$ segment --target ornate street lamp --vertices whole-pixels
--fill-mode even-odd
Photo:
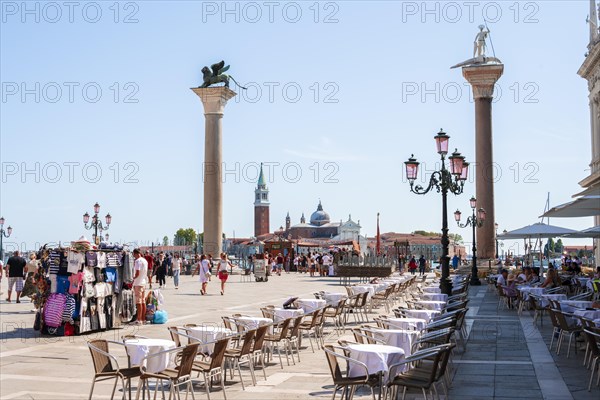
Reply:
[[[415,159],[413,154],[405,163],[406,171],[406,175],[409,181],[411,192],[416,194],[423,195],[435,188],[437,191],[442,193],[442,237],[441,241],[442,249],[442,275],[440,285],[441,292],[446,294],[451,295],[452,291],[452,283],[449,277],[449,249],[447,203],[447,196],[448,192],[458,195],[462,193],[465,182],[468,176],[468,168],[469,164],[465,162],[465,158],[456,150],[449,158],[450,171],[446,170],[445,159],[448,152],[449,140],[450,137],[441,130],[434,138],[436,142],[436,149],[441,158],[441,169],[433,172],[427,188],[415,184],[418,174],[419,162]]]
[[[11,236],[13,228],[9,225],[6,230],[4,229],[5,219],[4,217],[0,217],[0,261],[4,262],[4,253],[2,241],[4,237],[8,238]]]
[[[94,214],[91,218],[92,219],[90,224],[88,227],[88,222],[90,222],[90,216],[87,212],[83,215],[83,220],[85,229],[94,229],[94,243],[98,245],[100,242],[100,237],[98,234],[98,230],[100,230],[101,234],[103,230],[108,230],[112,220],[110,213],[105,216],[105,220],[106,224],[104,226],[98,215],[100,211],[100,205],[96,202],[93,207],[94,209]],[[108,239],[108,233],[107,236],[107,241]]]
[[[475,228],[483,226],[486,215],[485,209],[480,208],[476,211],[477,202],[474,196],[470,200],[470,204],[472,211],[472,216],[468,217],[467,221],[463,224],[460,223],[461,217],[461,212],[457,209],[454,214],[457,225],[462,228],[470,226],[472,227],[472,267],[470,285],[482,285],[478,277],[477,260],[476,235]]]

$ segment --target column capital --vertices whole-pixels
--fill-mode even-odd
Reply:
[[[504,68],[504,64],[490,64],[488,65],[468,66],[462,68],[463,76],[471,84],[473,91],[474,99],[485,98],[493,98],[494,86],[498,79],[502,76]]]
[[[222,86],[218,87],[198,88],[190,88],[202,101],[204,107],[205,115],[213,114],[224,115],[224,108],[228,100],[234,97],[237,93],[227,87]]]

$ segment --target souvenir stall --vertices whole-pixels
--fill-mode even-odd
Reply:
[[[126,246],[115,244],[101,243],[97,246],[92,244],[83,237],[67,247],[42,248],[37,256],[41,263],[41,267],[36,277],[36,292],[34,296],[34,304],[37,310],[33,328],[44,334],[60,336],[70,336],[92,331],[106,330],[118,327],[122,324],[130,322],[136,315],[135,303],[132,289],[133,277],[133,256]]]

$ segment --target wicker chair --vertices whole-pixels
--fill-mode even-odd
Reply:
[[[168,368],[159,372],[147,372],[142,364],[139,368],[142,372],[140,379],[140,384],[137,391],[136,400],[139,399],[141,389],[142,391],[145,386],[148,392],[148,398],[150,398],[150,389],[146,382],[151,379],[164,380],[170,381],[169,390],[169,399],[174,398],[180,398],[179,386],[186,384],[187,390],[186,397],[191,388],[193,394],[192,376],[191,376],[195,358],[198,350],[199,344],[192,344],[187,346],[159,352],[146,357],[146,360],[155,357],[162,356],[167,353],[177,353],[176,357],[180,363],[174,368]],[[155,397],[156,393],[157,388],[155,388]]]
[[[129,392],[129,399],[131,399],[131,378],[133,378],[141,376],[141,372],[138,366],[134,367],[121,368],[115,356],[110,354],[109,349],[109,344],[119,345],[124,347],[124,343],[104,340],[90,340],[87,345],[90,351],[95,372],[89,395],[89,399],[91,400],[96,382],[113,379],[115,379],[111,396],[113,400],[118,381],[120,380],[123,388],[123,399],[125,398],[126,386]],[[127,380],[127,386],[125,383]]]

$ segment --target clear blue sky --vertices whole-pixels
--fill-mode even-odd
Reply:
[[[457,147],[470,161],[474,161],[474,107],[461,72],[448,67],[471,57],[477,26],[487,18],[496,56],[505,63],[505,72],[498,84],[501,94],[494,104],[494,157],[501,173],[496,182],[496,217],[501,230],[510,230],[539,221],[549,191],[552,205],[564,203],[580,189],[577,183],[590,173],[590,125],[586,82],[576,74],[588,45],[588,1],[481,2],[469,7],[460,2],[404,2],[397,1],[275,2],[270,8],[262,3],[229,2],[225,11],[222,2],[157,1],[77,3],[72,9],[29,2],[25,11],[21,2],[2,2],[1,47],[1,143],[2,181],[0,212],[15,230],[9,241],[30,249],[38,243],[74,240],[84,233],[81,215],[97,201],[112,215],[111,238],[120,241],[153,241],[184,227],[202,228],[202,175],[204,120],[201,102],[188,88],[201,84],[200,68],[222,59],[232,66],[229,72],[250,90],[228,103],[224,119],[223,157],[229,172],[224,187],[224,229],[227,236],[249,237],[253,232],[253,193],[258,162],[279,163],[268,176],[271,202],[271,230],[283,225],[287,211],[295,224],[303,211],[308,217],[316,208],[319,197],[333,220],[359,218],[365,234],[375,235],[377,211],[381,213],[381,231],[440,230],[441,198],[436,194],[413,196],[403,178],[403,162],[413,153],[431,168],[437,159],[432,137],[442,126],[451,137],[451,148]],[[449,198],[449,209],[466,211],[475,186],[472,179],[462,196]],[[554,224],[581,230],[594,224],[591,218],[551,220]],[[451,231],[469,238],[469,232],[452,226]]]

